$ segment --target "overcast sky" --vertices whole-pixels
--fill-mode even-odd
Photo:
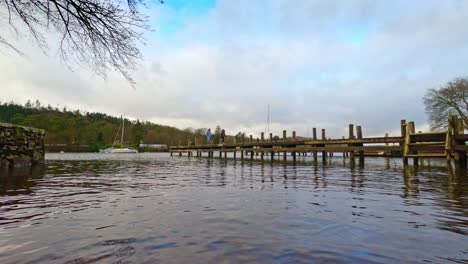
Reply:
[[[105,81],[85,68],[76,65],[70,69],[63,65],[52,49],[48,57],[43,55],[26,39],[17,44],[27,53],[24,58],[0,46],[0,100],[24,103],[29,99],[39,99],[42,103],[118,115],[125,114],[130,117],[183,128],[193,128],[222,126],[229,135],[240,131],[256,135],[266,128],[267,108],[270,104],[270,130],[277,135],[283,129],[296,130],[298,135],[310,136],[312,127],[327,128],[327,134],[334,137],[346,135],[348,123],[362,125],[364,136],[382,135],[386,132],[398,133],[400,119],[415,120],[417,129],[427,129],[427,120],[422,103],[424,92],[429,88],[438,87],[454,78],[468,76],[468,1],[458,0],[381,1],[375,0],[267,0],[263,1],[215,0],[186,1],[180,0],[166,0],[164,5],[150,4],[146,12],[150,13],[153,32],[146,33],[146,45],[142,49],[144,59],[139,71],[135,73],[137,88],[133,89],[117,73],[111,73]]]

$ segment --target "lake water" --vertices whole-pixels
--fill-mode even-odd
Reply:
[[[403,169],[401,159],[367,158],[364,167],[355,166],[340,157],[335,157],[327,164],[313,164],[309,157],[299,157],[297,164],[277,162],[188,157],[170,157],[167,153],[155,154],[142,154],[132,155],[82,154],[47,154],[45,167],[27,171],[15,171],[13,175],[0,177],[0,263],[269,263],[468,263],[468,175],[448,169],[443,161],[433,161],[416,169],[412,166]]]

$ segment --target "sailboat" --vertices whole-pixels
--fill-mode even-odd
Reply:
[[[112,147],[100,151],[100,153],[137,153],[139,152],[135,149],[130,148],[126,147],[123,147],[123,141],[125,125],[125,117],[124,119],[122,115],[122,128],[121,135],[120,148],[118,148],[114,147],[115,139]],[[118,131],[115,138],[117,138],[119,131]],[[119,129],[120,131],[120,126]]]

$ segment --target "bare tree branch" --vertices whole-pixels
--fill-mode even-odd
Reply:
[[[24,33],[17,30],[22,27],[32,36],[38,47],[46,53],[48,46],[43,32],[54,31],[60,34],[59,49],[60,58],[69,65],[71,57],[78,62],[88,64],[99,75],[105,78],[108,71],[112,69],[116,70],[134,87],[135,83],[131,74],[136,67],[137,63],[142,57],[136,43],[143,43],[143,33],[149,29],[147,16],[139,12],[138,6],[144,4],[142,0],[12,0],[0,0],[0,12],[4,9],[8,17],[8,23],[15,31],[18,37],[23,37]],[[0,36],[0,43],[21,53],[11,42]]]
[[[426,93],[423,100],[425,105],[425,110],[429,117],[431,128],[433,130],[442,130],[447,128],[447,122],[449,115],[458,115],[463,120],[465,128],[468,128],[468,79],[464,78],[459,78],[437,89],[429,89]]]

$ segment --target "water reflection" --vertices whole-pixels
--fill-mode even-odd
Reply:
[[[325,163],[314,161],[312,156],[299,156],[294,166],[292,161],[283,162],[282,157],[273,161],[175,157],[162,154],[113,155],[59,154],[48,156],[46,167],[0,176],[0,263],[71,262],[75,263],[104,262],[132,262],[143,263],[166,262],[188,262],[217,263],[221,261],[236,262],[402,262],[455,262],[467,259],[468,229],[468,178],[466,172],[445,166],[445,162],[421,160],[419,166],[402,166],[400,159],[384,158],[367,159],[365,166],[340,157],[328,158]]]
[[[45,164],[37,164],[30,167],[23,167],[17,168],[15,167],[7,169],[8,168],[0,168],[0,195],[9,195],[30,194],[32,191],[32,187],[34,187],[35,183],[34,179],[39,179],[44,175],[45,171]]]

